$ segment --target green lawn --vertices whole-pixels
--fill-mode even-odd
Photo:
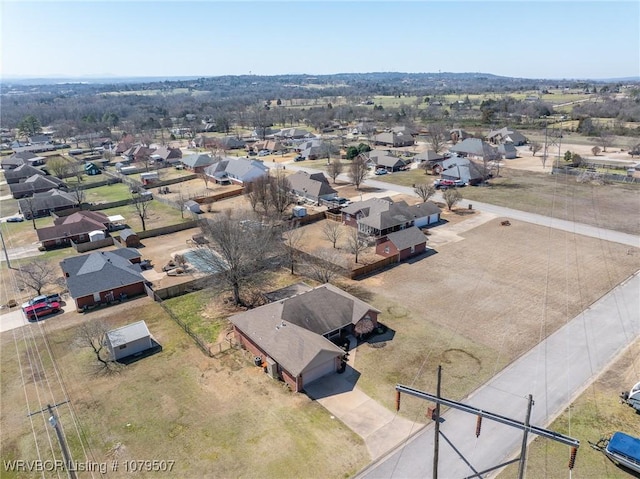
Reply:
[[[191,220],[186,214],[183,219],[179,210],[158,201],[152,201],[147,210],[146,229],[151,229],[183,222]],[[142,224],[137,211],[134,205],[126,205],[119,207],[106,209],[101,211],[109,216],[118,215],[122,215],[125,219],[126,223],[135,231],[142,231]]]
[[[123,200],[131,197],[131,194],[129,186],[123,183],[116,183],[114,184],[102,186],[85,190],[85,201],[89,203],[108,203]]]
[[[211,293],[208,291],[199,291],[168,299],[163,303],[186,324],[199,337],[212,344],[216,343],[219,335],[226,324],[225,318],[205,318],[202,314],[211,299]]]

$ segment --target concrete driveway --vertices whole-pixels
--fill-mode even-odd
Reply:
[[[332,414],[364,440],[372,460],[380,458],[423,428],[424,424],[412,422],[399,416],[381,405],[357,388],[356,383],[361,374],[348,365],[346,371],[342,374],[333,374],[317,380],[305,387],[308,396],[316,400]],[[350,361],[354,360],[354,349],[350,353]]]

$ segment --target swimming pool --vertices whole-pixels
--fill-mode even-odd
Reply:
[[[196,250],[188,250],[183,253],[184,259],[200,272],[207,274],[212,274],[219,271],[219,269],[214,261],[219,263],[221,259],[219,257],[215,260],[211,259],[215,256],[217,256],[215,252],[207,248],[200,248]]]

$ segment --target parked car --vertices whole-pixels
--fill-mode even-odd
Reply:
[[[252,149],[248,151],[248,156],[255,156],[258,154]]]
[[[306,159],[303,156],[299,155],[294,158],[294,162],[304,161]]]
[[[20,222],[24,221],[24,217],[22,216],[13,216],[8,218],[7,217],[6,222],[14,223],[12,222]]]
[[[38,304],[47,302],[47,295],[39,295],[29,300],[21,305],[21,306],[23,310],[28,307]]]
[[[47,303],[39,303],[28,307],[24,309],[24,311],[29,321],[36,320],[44,317],[45,316],[59,312],[61,310],[59,302],[49,302]]]
[[[466,184],[463,180],[459,179],[458,180],[454,180],[454,186],[459,187],[465,187],[466,185]]]
[[[434,187],[437,189],[444,189],[455,186],[455,185],[454,181],[445,179],[437,179],[435,180],[434,181]]]
[[[375,170],[375,175],[384,175],[388,173],[386,169],[382,168],[379,168]]]
[[[261,156],[267,156],[271,154],[271,151],[269,150],[260,150],[257,156],[263,157]]]
[[[342,197],[335,197],[329,201],[339,207],[341,207],[348,206],[352,202],[346,198]]]

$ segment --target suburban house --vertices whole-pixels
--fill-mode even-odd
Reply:
[[[46,192],[52,189],[59,189],[66,190],[66,184],[61,180],[56,177],[39,174],[34,174],[34,175],[18,183],[14,183],[9,185],[13,197],[17,199],[31,196],[37,193],[41,193]]]
[[[253,144],[253,149],[258,151],[263,150],[268,150],[271,152],[279,152],[284,150],[285,148],[280,141],[276,140],[265,140],[263,141],[258,141]]]
[[[329,200],[337,196],[337,191],[331,187],[327,178],[322,172],[311,174],[304,171],[298,171],[292,175],[287,177],[292,193],[300,197],[316,202],[323,200]]]
[[[220,148],[224,150],[241,149],[246,147],[246,142],[243,140],[235,136],[227,136],[216,139],[216,145]]]
[[[102,174],[102,170],[95,163],[91,162],[87,162],[84,166],[85,173],[89,176],[94,176],[100,174]]]
[[[428,150],[415,155],[411,160],[417,163],[427,163],[431,165],[435,165],[440,163],[445,160],[449,155],[441,153],[437,153],[432,150]]]
[[[395,147],[399,147],[410,146],[414,145],[414,137],[410,134],[405,134],[401,132],[398,133],[394,132],[384,132],[374,136],[374,143],[378,145],[383,145]]]
[[[474,137],[473,136],[473,135],[464,130],[459,128],[456,128],[449,131],[450,135],[450,139],[456,143],[459,141],[465,140],[465,139]]]
[[[205,168],[204,173],[215,180],[219,184],[231,183],[242,184],[251,182],[263,177],[267,177],[269,173],[269,168],[260,161],[241,158],[226,157],[218,160],[217,162]]]
[[[424,253],[426,249],[426,236],[419,228],[412,226],[401,230],[390,233],[378,240],[376,246],[376,254],[386,257],[394,256],[398,255],[400,261]]]
[[[141,273],[140,260],[141,256],[137,250],[130,248],[120,248],[110,251],[104,251],[71,257],[64,260],[60,263],[70,296],[72,297],[78,309],[102,303],[107,303],[128,297],[140,295],[145,293],[145,279]]]
[[[206,167],[213,164],[216,160],[213,159],[210,155],[206,154],[194,154],[182,158],[181,161],[185,168],[196,173],[203,173]]]
[[[124,358],[140,354],[153,348],[154,344],[149,330],[144,320],[143,320],[115,329],[111,330],[106,333],[106,344],[109,350],[112,360],[117,361]]]
[[[274,138],[287,139],[293,139],[312,138],[316,136],[305,129],[296,128],[284,128],[278,132],[273,134]]]
[[[406,126],[396,126],[389,129],[393,133],[400,134],[405,136],[409,135],[414,137],[420,133],[416,130],[410,127]]]
[[[516,148],[513,143],[500,143],[497,147],[499,154],[505,159],[513,159],[517,158],[518,153]]]
[[[455,181],[456,180],[460,180],[467,184],[472,185],[481,183],[484,179],[483,168],[470,160],[456,155],[454,155],[442,162],[441,167],[440,175],[442,179]]]
[[[498,130],[490,131],[487,135],[487,140],[491,143],[495,145],[510,143],[515,146],[521,146],[526,144],[528,140],[524,135],[517,131],[509,128],[505,127]]]
[[[500,158],[497,148],[492,146],[478,138],[467,138],[448,149],[452,152],[466,157],[475,158],[485,161],[492,161]]]
[[[257,127],[252,131],[251,136],[255,138],[263,139],[263,140],[267,137],[272,136],[277,131],[272,128],[267,126],[268,127]]]
[[[154,153],[154,150],[142,144],[138,144],[133,146],[124,152],[123,151],[123,156],[126,156],[133,161],[147,161],[150,159],[150,155]]]
[[[406,163],[403,159],[393,156],[389,154],[382,154],[380,155],[370,156],[370,159],[374,162],[376,168],[383,168],[390,172],[393,172],[405,169],[406,167]]]
[[[91,234],[97,231],[103,233],[102,237],[107,235],[110,223],[107,216],[100,212],[84,211],[78,211],[68,216],[55,218],[53,226],[38,228],[37,231],[38,240],[44,248],[48,249],[58,247],[71,246],[71,242],[80,243],[91,241]]]
[[[37,155],[32,152],[26,151],[19,153],[15,153],[8,157],[2,159],[0,163],[3,170],[7,171],[18,167],[24,164],[25,165],[36,166],[44,164],[45,158]]]
[[[296,295],[230,317],[236,339],[245,349],[249,350],[272,377],[283,380],[296,392],[302,391],[306,385],[322,377],[335,372],[341,367],[344,350],[336,346],[330,339],[340,339],[364,329],[371,330],[377,326],[379,310],[330,284],[325,284]]]
[[[169,163],[178,162],[181,157],[182,159],[182,151],[178,148],[173,148],[165,146],[161,146],[155,149],[151,155],[151,157],[154,161],[165,162]]]
[[[7,185],[16,184],[29,178],[35,175],[45,175],[45,172],[28,164],[24,163],[12,169],[5,170],[4,174]]]
[[[50,213],[76,207],[78,206],[78,200],[74,195],[57,189],[53,189],[43,193],[35,193],[32,197],[19,200],[18,203],[21,214],[27,219],[34,217],[48,216]]]
[[[441,210],[432,201],[411,206],[404,201],[395,202],[389,197],[384,198],[373,198],[363,201],[355,202],[343,208],[341,212],[344,223],[356,228],[362,233],[377,237],[381,237],[393,232],[413,226],[422,227],[439,222]]]
[[[299,153],[299,155],[308,160],[315,160],[319,158],[327,158],[331,155],[336,156],[340,154],[340,148],[330,142],[319,139],[313,139],[301,142],[296,144],[295,151]]]

